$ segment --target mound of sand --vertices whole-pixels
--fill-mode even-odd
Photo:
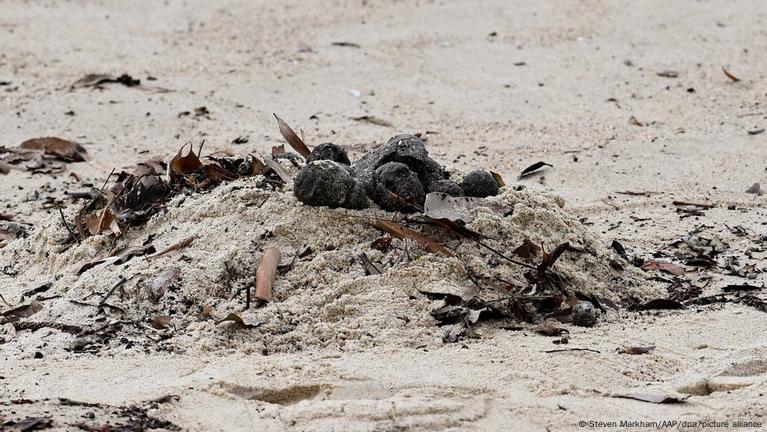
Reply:
[[[128,229],[122,236],[98,235],[66,247],[61,242],[69,236],[58,215],[0,251],[1,282],[7,302],[19,305],[39,296],[43,309],[22,321],[48,326],[65,324],[72,327],[45,342],[70,349],[99,351],[143,348],[173,351],[216,350],[233,347],[243,352],[275,353],[325,348],[359,350],[380,345],[415,347],[441,345],[446,332],[429,313],[452,299],[474,297],[504,305],[506,293],[476,281],[523,281],[529,269],[506,261],[468,239],[452,237],[431,227],[422,229],[455,253],[454,258],[426,252],[414,241],[395,239],[385,252],[370,245],[384,235],[369,224],[378,220],[401,220],[401,215],[376,209],[360,211],[307,206],[298,202],[289,190],[274,190],[255,177],[229,182],[206,193],[177,196],[145,225]],[[527,239],[549,250],[566,241],[581,251],[566,251],[550,270],[565,300],[584,296],[619,305],[658,295],[631,265],[617,266],[609,261],[622,259],[564,209],[562,199],[525,190],[507,189],[498,196],[486,199],[470,210],[474,220],[467,226],[487,237],[486,243],[508,255]],[[245,290],[254,284],[255,271],[264,248],[276,245],[283,253],[282,265],[274,286],[274,301],[245,311]],[[85,263],[134,246],[153,244],[158,251],[193,236],[192,245],[156,258],[137,257],[118,265],[113,257],[79,274]],[[514,318],[476,323],[477,333],[492,332]],[[383,272],[379,275],[367,275],[358,255],[365,253]],[[217,320],[236,312],[251,328]],[[30,332],[14,331],[11,324],[5,324],[6,337],[35,337]],[[49,289],[23,297],[25,292],[50,283]],[[542,287],[526,287],[525,295],[534,294]],[[541,260],[536,256],[528,261],[533,265]]]

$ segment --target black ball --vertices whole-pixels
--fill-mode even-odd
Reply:
[[[477,170],[469,173],[465,176],[461,186],[466,196],[477,197],[483,198],[484,197],[497,195],[499,191],[499,185],[494,176],[488,172]]]
[[[307,159],[307,163],[309,163],[318,160],[331,160],[346,165],[351,165],[346,151],[341,147],[332,143],[324,143],[314,148]]]

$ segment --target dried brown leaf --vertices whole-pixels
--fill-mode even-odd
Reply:
[[[385,120],[372,116],[365,116],[353,117],[352,120],[370,123],[376,125],[386,127],[393,127],[393,124]]]
[[[620,348],[618,352],[621,354],[637,355],[646,354],[652,351],[656,348],[655,346],[635,347],[627,347],[625,346]]]
[[[10,310],[3,312],[2,315],[6,321],[12,323],[31,316],[43,309],[43,305],[37,300],[33,300],[28,304],[19,306]]]
[[[87,160],[88,154],[86,150],[80,144],[70,141],[55,137],[45,137],[43,138],[37,138],[28,140],[19,145],[19,149],[41,151],[48,155],[54,156],[59,159],[68,162],[81,162]]]
[[[151,326],[156,329],[161,330],[166,328],[169,326],[172,319],[169,315],[157,315],[152,318],[151,322]]]
[[[653,271],[658,270],[666,272],[675,275],[682,275],[686,273],[686,269],[683,267],[672,263],[653,260],[644,263],[640,268],[645,271]]]
[[[300,137],[279,117],[273,113],[274,116],[277,121],[280,131],[282,135],[291,147],[304,158],[308,158],[311,152]]]
[[[516,255],[526,259],[530,259],[536,257],[540,254],[541,248],[529,239],[525,239],[521,245],[515,249],[512,253]]]
[[[255,323],[246,323],[238,314],[234,313],[229,313],[226,317],[216,322],[215,324],[218,325],[224,322],[232,322],[240,327],[245,328],[255,328],[263,324],[259,322]]]
[[[386,220],[380,220],[375,223],[372,226],[389,234],[400,239],[409,239],[418,243],[431,253],[438,253],[450,257],[454,257],[453,253],[443,246],[435,241],[409,228],[394,222]]]

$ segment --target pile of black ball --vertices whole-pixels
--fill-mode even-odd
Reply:
[[[467,174],[460,184],[450,179],[444,168],[430,157],[422,140],[412,135],[397,135],[388,140],[385,145],[369,151],[352,165],[345,150],[333,143],[322,144],[314,148],[295,180],[294,193],[300,201],[309,205],[359,209],[368,208],[368,197],[385,210],[396,211],[415,210],[409,203],[422,207],[427,193],[440,192],[453,196],[487,197],[499,194],[499,185],[491,173],[483,171],[473,171]]]

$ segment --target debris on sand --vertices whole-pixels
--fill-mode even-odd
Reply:
[[[182,148],[166,165],[154,160],[138,164],[134,170],[111,175],[103,187],[81,195],[85,202],[78,212],[61,212],[75,223],[40,224],[27,238],[14,241],[0,253],[0,266],[14,275],[14,287],[42,286],[42,275],[58,274],[35,317],[61,328],[81,329],[79,350],[110,350],[137,343],[169,351],[237,346],[247,352],[285,352],[329,346],[357,349],[383,344],[421,346],[425,340],[443,343],[482,337],[481,331],[499,331],[510,324],[541,322],[556,315],[568,315],[577,325],[594,326],[602,304],[631,305],[660,296],[637,267],[609,265],[615,252],[563,208],[560,199],[537,192],[501,187],[500,176],[487,172],[467,175],[460,187],[428,153],[422,140],[412,135],[396,135],[383,146],[367,152],[351,166],[340,147],[326,143],[305,152],[308,163],[279,147],[268,156],[202,156],[202,148]],[[297,150],[304,140],[281,127]],[[19,261],[18,255],[27,250],[57,252],[39,253]],[[214,310],[232,311],[221,320],[212,319]],[[253,286],[259,307],[250,307],[250,293]],[[155,244],[169,245],[156,253]],[[396,317],[408,319],[404,328]],[[100,302],[88,300],[98,294]]]

